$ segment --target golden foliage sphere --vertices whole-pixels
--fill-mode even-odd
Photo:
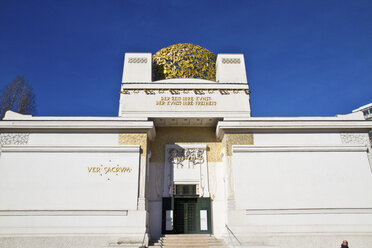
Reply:
[[[180,43],[162,49],[152,56],[153,67],[153,80],[171,79],[174,78],[192,78],[205,79],[215,81],[216,67],[216,56],[208,50],[200,46],[186,43]]]

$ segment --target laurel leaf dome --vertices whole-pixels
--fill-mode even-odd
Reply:
[[[165,47],[152,56],[153,68],[153,80],[171,79],[174,78],[195,78],[215,81],[216,69],[216,56],[208,50],[200,46],[187,43],[181,43]]]

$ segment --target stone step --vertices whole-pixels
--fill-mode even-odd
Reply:
[[[188,245],[182,244],[178,244],[180,245],[151,245],[148,247],[156,247],[173,248],[189,247],[200,248],[208,247],[212,247],[219,248],[217,247],[223,248],[228,247],[222,244],[216,245],[210,245],[198,244],[200,245],[196,244]],[[262,248],[264,248],[263,246]]]
[[[179,237],[181,238],[163,238],[158,241],[160,241],[167,242],[165,241],[177,242],[182,241],[186,241],[190,240],[203,242],[218,240],[214,238],[183,238]]]
[[[212,235],[208,234],[165,234],[164,237],[213,237]]]
[[[200,243],[205,244],[217,244],[225,242],[221,240],[202,241],[196,240],[190,240],[174,241],[176,240],[172,241],[159,242],[157,243],[164,244],[180,244],[178,243],[187,244],[196,244]]]
[[[166,242],[160,242],[152,243],[152,245],[168,245],[166,246],[173,245],[204,245],[224,245],[224,243],[223,241],[211,242],[195,242],[190,241],[186,242],[174,242],[170,243]]]
[[[208,240],[213,239],[215,238],[201,237],[166,237],[161,239],[166,240]]]
[[[217,238],[211,237],[164,237],[160,239],[164,240],[214,240]]]
[[[239,248],[279,248],[278,246],[262,245],[252,245],[246,244],[248,245],[234,245],[234,247]]]
[[[171,242],[188,241],[192,241],[209,242],[220,241],[223,239],[214,239],[216,238],[206,239],[190,238],[191,239],[181,238],[183,239],[179,238],[181,239],[166,239],[152,240],[155,242]]]
[[[214,237],[208,236],[187,236],[181,235],[183,236],[166,236],[162,238],[164,239],[168,239],[166,240],[175,239],[202,239],[207,240],[211,238],[215,238]]]
[[[168,234],[156,240],[151,240],[149,247],[153,247],[174,248],[186,248],[190,247],[197,248],[206,248],[210,247],[215,248],[222,248],[227,247],[223,240],[217,239],[213,236],[208,234]]]

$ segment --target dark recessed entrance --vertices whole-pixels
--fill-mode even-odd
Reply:
[[[175,198],[174,203],[174,229],[175,233],[197,233],[197,222],[198,217],[197,208],[197,198]]]
[[[202,233],[211,234],[211,215],[210,198],[201,198],[196,195],[196,185],[176,185],[175,189],[176,193],[173,197],[163,198],[162,225],[162,230],[163,234],[183,234]]]

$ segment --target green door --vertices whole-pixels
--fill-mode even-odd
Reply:
[[[202,233],[209,234],[211,233],[211,198],[201,198],[196,195],[195,190],[188,189],[188,185],[184,185],[181,189],[176,192],[180,194],[167,198],[163,198],[162,205],[162,234],[170,234],[174,233],[181,234]],[[184,194],[190,192],[193,194]]]
[[[174,211],[174,225],[175,233],[182,233],[186,234],[191,233],[199,233],[198,226],[198,221],[197,202],[197,198],[176,198],[175,200]]]

